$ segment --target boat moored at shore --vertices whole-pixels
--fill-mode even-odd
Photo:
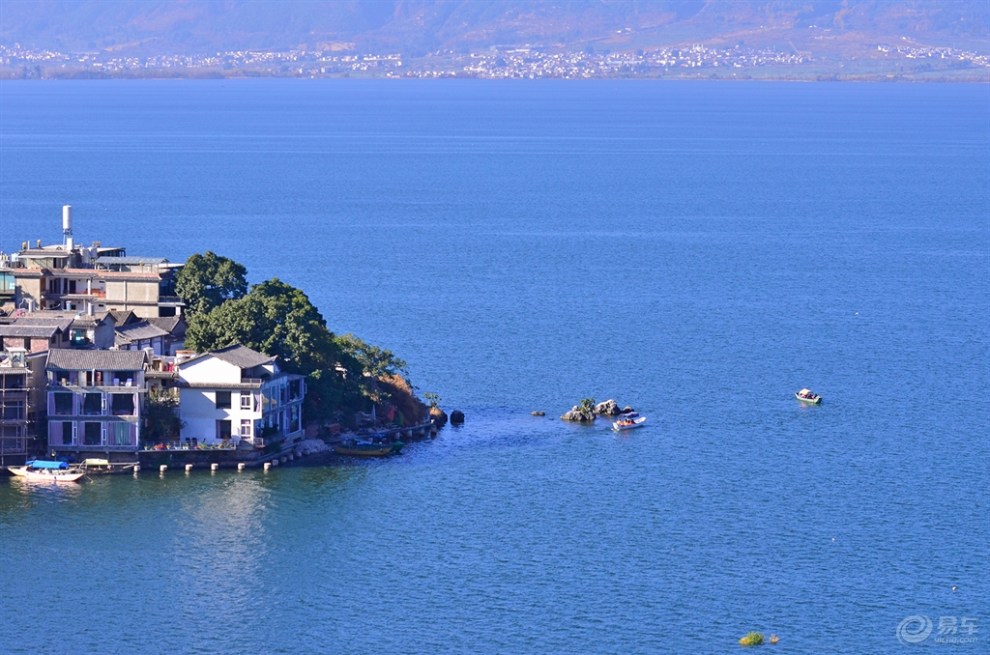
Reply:
[[[29,481],[34,481],[54,483],[76,482],[85,476],[85,472],[77,467],[70,466],[67,462],[50,460],[29,460],[24,466],[9,466],[8,471],[13,475]]]
[[[401,451],[404,445],[402,441],[382,442],[372,440],[352,439],[333,445],[334,451],[339,455],[353,457],[385,457],[397,454]]]

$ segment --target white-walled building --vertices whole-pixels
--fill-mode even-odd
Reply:
[[[244,447],[264,448],[279,442],[303,437],[302,405],[306,390],[304,376],[281,372],[274,358],[240,345],[235,345],[198,355],[178,363],[178,385],[180,393],[180,417],[183,423],[181,437],[184,442],[202,444],[234,444]]]

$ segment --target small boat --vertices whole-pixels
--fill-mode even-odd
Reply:
[[[613,430],[618,432],[643,427],[646,421],[646,417],[641,415],[636,412],[627,412],[627,413],[619,415],[612,425]]]
[[[98,475],[115,474],[132,472],[138,463],[136,462],[121,463],[113,462],[103,458],[86,458],[79,464],[79,468],[86,474],[94,474]]]
[[[401,441],[387,442],[379,442],[364,440],[351,439],[334,445],[334,451],[339,455],[355,457],[385,457],[399,453],[404,445]]]
[[[85,476],[85,472],[76,467],[71,467],[67,462],[50,460],[29,460],[24,466],[9,466],[8,469],[11,474],[30,481],[40,481],[53,483],[76,482]]]
[[[810,404],[820,404],[822,400],[821,396],[806,388],[804,388],[795,393],[795,396],[799,401]]]

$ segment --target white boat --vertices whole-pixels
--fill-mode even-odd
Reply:
[[[29,460],[24,466],[9,466],[8,471],[13,475],[29,481],[38,481],[52,483],[76,482],[85,476],[85,472],[75,467],[70,467],[68,463],[60,461],[44,460]]]
[[[103,458],[85,458],[77,467],[87,475],[100,475],[124,473],[133,471],[139,462],[129,462],[125,463],[111,462],[107,459]]]
[[[623,431],[643,427],[646,421],[646,417],[641,415],[636,412],[627,412],[627,413],[619,415],[612,425],[613,430],[617,431]]]
[[[806,388],[804,388],[795,393],[795,397],[802,402],[812,404],[820,404],[822,400],[821,396]]]

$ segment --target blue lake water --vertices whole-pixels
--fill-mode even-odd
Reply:
[[[887,653],[920,648],[898,640],[897,628],[909,616],[928,616],[935,627],[921,647],[982,654],[990,642],[990,444],[990,86],[598,82],[253,81],[0,82],[0,249],[10,252],[26,240],[59,241],[61,204],[73,204],[75,238],[178,261],[208,249],[244,262],[254,283],[275,276],[305,290],[336,332],[352,332],[407,359],[414,385],[467,414],[466,424],[381,463],[259,472],[103,478],[71,490],[29,489],[0,478],[0,652],[298,653],[729,653],[749,629],[781,635],[780,652]],[[649,415],[650,427],[617,438],[607,428],[566,425],[555,418],[583,397],[614,398]],[[802,407],[792,393],[806,385],[825,396],[823,406]],[[943,618],[978,626],[948,634]]]

